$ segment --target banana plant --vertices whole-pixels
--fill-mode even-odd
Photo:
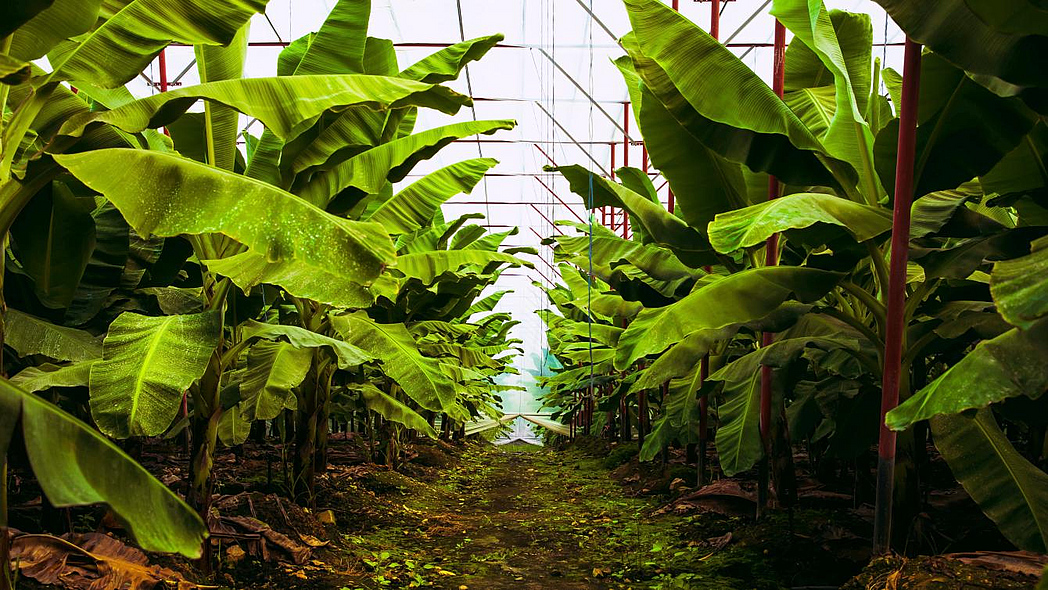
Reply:
[[[817,434],[839,453],[849,453],[832,434],[846,423],[830,407],[858,413],[863,441],[876,431],[876,404],[853,404],[876,395],[883,355],[887,248],[898,124],[890,104],[897,103],[899,76],[871,59],[872,33],[868,16],[827,10],[818,0],[776,0],[772,12],[795,36],[786,53],[786,95],[781,101],[753,72],[713,38],[662,3],[648,0],[625,0],[633,31],[621,41],[629,57],[618,60],[653,164],[667,179],[680,207],[674,216],[652,202],[648,189],[625,176],[620,184],[562,168],[574,191],[593,205],[622,207],[649,240],[695,270],[709,263],[714,274],[677,295],[679,301],[649,301],[618,340],[616,369],[656,359],[635,389],[686,376],[717,341],[729,354],[724,367],[710,376],[723,395],[717,446],[726,473],[744,471],[766,452],[759,443],[752,366],[771,366],[780,377],[801,362],[810,376],[775,422],[796,425],[800,437]],[[1041,235],[1037,201],[1015,195],[1019,190],[1040,191],[1034,159],[1041,126],[1029,91],[1009,93],[957,67],[961,57],[928,53],[923,57],[913,226],[904,378],[923,384],[928,363],[959,354],[982,337],[1001,334],[1000,320],[987,291],[989,263],[1026,254]],[[785,332],[769,347],[758,347],[748,335],[755,321]],[[781,268],[760,265],[766,238],[781,233]],[[763,202],[768,173],[785,183],[778,200]],[[917,489],[912,468],[899,469],[903,496]],[[846,338],[825,339],[819,334],[828,321]],[[641,269],[645,263],[640,254],[623,252],[624,261]],[[914,503],[898,501],[903,523]],[[891,98],[878,93],[882,77]],[[819,407],[813,399],[840,401]],[[779,391],[789,389],[776,377]]]

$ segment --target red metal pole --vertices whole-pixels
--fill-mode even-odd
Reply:
[[[165,50],[161,50],[159,54],[158,66],[159,72],[159,89],[162,93],[168,91],[168,85],[167,68]],[[184,415],[188,412],[187,402],[184,395],[183,403]],[[166,127],[162,130],[166,135],[170,135]]]
[[[912,194],[913,190],[915,147],[922,46],[907,38],[905,47],[904,74],[901,102],[900,127],[898,140],[889,280],[881,409],[874,528],[874,554],[883,554],[890,550],[891,524],[896,444],[896,433],[885,426],[885,414],[898,405],[900,396],[901,362],[905,335],[904,312],[906,301],[906,276]]]
[[[710,35],[715,39],[719,39],[720,4],[721,4],[720,0],[711,0],[711,16]]]
[[[623,103],[624,146],[624,150],[623,162],[624,166],[628,166],[629,146],[629,101]],[[628,239],[629,235],[629,220],[627,211],[624,208],[621,213],[622,217],[622,235],[623,239]]]
[[[762,473],[758,490],[758,516],[766,505],[768,481],[767,472],[772,447],[771,438],[772,406],[772,384],[773,374],[770,366],[761,365],[761,380],[759,426],[761,440],[765,453],[761,465]],[[784,73],[785,27],[776,20],[775,30],[773,90],[781,98],[784,93]],[[774,266],[778,265],[778,234],[767,238],[765,266]],[[769,176],[768,200],[776,199],[779,194],[779,184],[775,176]],[[762,347],[771,345],[774,340],[774,333],[764,332],[762,336]]]

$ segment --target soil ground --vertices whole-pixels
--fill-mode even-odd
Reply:
[[[318,481],[316,507],[311,511],[282,498],[271,449],[248,449],[241,457],[225,456],[219,461],[219,480],[226,482],[214,504],[223,517],[263,521],[284,538],[270,547],[267,559],[247,544],[213,539],[218,571],[206,581],[186,561],[153,554],[150,559],[210,588],[237,589],[344,590],[415,587],[468,590],[607,589],[826,589],[844,587],[853,590],[1032,588],[1036,577],[966,565],[948,558],[890,559],[868,564],[868,514],[842,506],[839,493],[810,493],[793,512],[778,511],[755,523],[749,481],[721,479],[699,492],[686,488],[695,473],[679,463],[637,464],[635,442],[610,449],[605,441],[584,439],[558,450],[524,445],[428,442],[411,446],[409,460],[397,471],[365,462],[354,440],[336,441],[332,456],[338,459]],[[173,479],[178,469],[168,460],[150,465],[153,470]],[[283,549],[310,551],[294,565]],[[85,512],[78,520],[90,529],[99,528]],[[18,588],[42,587],[25,579]]]

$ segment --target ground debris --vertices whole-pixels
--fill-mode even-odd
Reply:
[[[140,590],[167,589],[190,590],[199,587],[172,570],[151,564],[146,554],[111,537],[100,533],[66,534],[59,537],[43,534],[25,534],[9,528],[12,561],[18,564],[21,575],[41,583],[70,590]]]

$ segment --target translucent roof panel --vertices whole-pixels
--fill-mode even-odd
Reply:
[[[626,163],[640,167],[643,156],[642,138],[631,127],[624,84],[612,60],[624,54],[615,40],[630,29],[623,4],[613,0],[373,0],[369,34],[394,41],[402,68],[451,43],[502,32],[506,39],[449,86],[475,97],[475,106],[452,117],[430,112],[421,112],[416,130],[472,119],[513,119],[518,123],[514,130],[452,144],[414,170],[405,183],[445,165],[481,155],[501,161],[470,195],[458,195],[443,207],[448,219],[469,212],[482,212],[494,232],[519,227],[520,233],[507,239],[507,245],[536,247],[541,251],[533,269],[515,269],[505,272],[497,288],[515,291],[500,302],[499,311],[510,311],[522,322],[511,335],[524,341],[525,354],[518,368],[542,371],[545,343],[542,324],[532,311],[549,306],[533,281],[547,284],[558,278],[549,248],[540,245],[540,238],[556,233],[551,220],[587,220],[581,200],[571,195],[565,181],[542,170],[548,164],[581,164],[604,174]],[[252,24],[247,76],[274,76],[276,58],[285,43],[319,28],[335,0],[270,0],[266,15],[257,15]],[[766,80],[771,80],[774,20],[768,13],[772,0],[729,0],[721,3],[720,36],[743,61]],[[827,7],[871,14],[876,54],[888,66],[901,69],[903,35],[880,7],[870,0],[826,0]],[[192,47],[170,47],[166,52],[168,80],[177,84],[197,83]],[[711,18],[710,1],[679,0],[679,11],[708,31]],[[159,73],[156,61],[145,75],[132,84],[132,91],[141,96],[154,92]],[[668,195],[660,178],[654,179],[664,202]]]

